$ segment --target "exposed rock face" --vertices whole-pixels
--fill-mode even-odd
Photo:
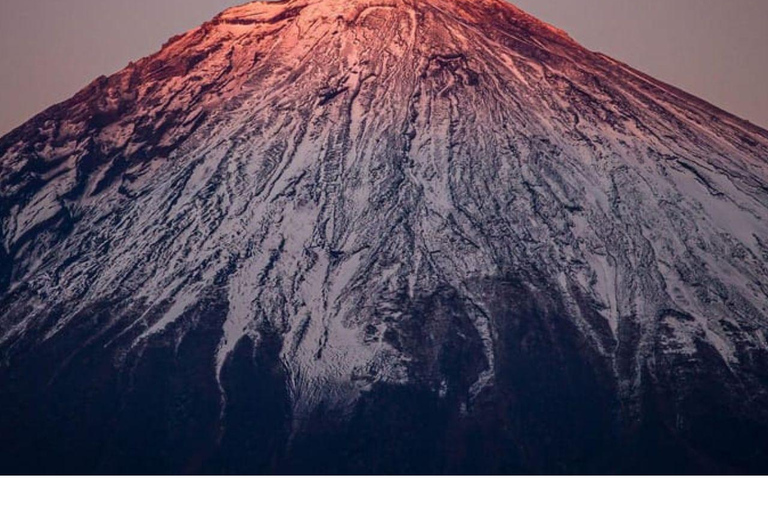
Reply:
[[[565,34],[498,0],[295,0],[234,7],[201,27],[171,40],[160,52],[88,87],[70,100],[47,110],[0,141],[0,472],[214,473],[487,473],[768,472],[768,133],[576,43]]]

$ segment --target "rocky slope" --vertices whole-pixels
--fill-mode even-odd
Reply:
[[[612,59],[582,48],[564,33],[499,0],[292,0],[233,7],[201,27],[169,41],[161,51],[95,83],[0,139],[0,447],[0,472],[167,473],[491,473],[766,472],[768,464],[768,133]]]

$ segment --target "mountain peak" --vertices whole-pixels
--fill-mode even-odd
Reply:
[[[306,19],[323,19],[327,20],[342,19],[349,23],[354,21],[369,11],[388,9],[400,9],[412,12],[424,12],[428,10],[453,15],[459,19],[464,18],[471,22],[492,22],[500,16],[507,21],[514,19],[522,23],[538,26],[567,37],[564,31],[540,21],[504,0],[355,0],[351,1],[339,0],[289,0],[282,2],[254,2],[231,8],[225,11],[216,18],[221,23],[265,23],[297,16],[303,12]]]
[[[40,114],[0,141],[0,410],[15,411],[0,423],[0,436],[15,455],[0,459],[0,472],[17,463],[28,472],[417,472],[712,472],[766,472],[766,458],[754,456],[768,441],[753,434],[768,428],[768,133],[619,62],[584,49],[565,35],[501,0],[294,0],[236,6],[112,76],[100,78],[73,98]]]

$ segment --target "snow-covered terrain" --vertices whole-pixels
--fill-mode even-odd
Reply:
[[[0,459],[0,469],[9,471],[152,472],[751,472],[768,470],[768,133],[603,55],[586,50],[562,32],[499,0],[292,0],[235,7],[165,45],[161,51],[93,84],[0,140],[0,402],[4,411],[0,435],[14,445]]]

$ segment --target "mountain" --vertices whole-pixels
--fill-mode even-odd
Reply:
[[[0,140],[0,473],[768,473],[768,132],[601,54],[589,52],[564,33],[499,0],[294,0],[234,7],[111,77],[103,77]]]

